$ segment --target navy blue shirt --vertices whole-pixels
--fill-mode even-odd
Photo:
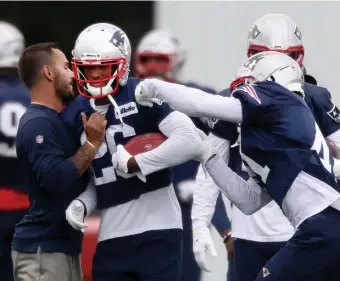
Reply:
[[[12,245],[13,249],[18,251],[32,253],[37,251],[39,246],[43,252],[60,252],[72,255],[76,255],[81,252],[82,232],[73,229],[65,219],[65,211],[72,200],[84,191],[88,178],[86,173],[79,179],[79,173],[71,158],[76,152],[78,148],[56,111],[47,107],[40,105],[31,104],[20,120],[16,143],[16,148],[19,161],[25,177],[27,189],[29,193],[30,207],[29,211],[17,225]]]
[[[19,165],[16,153],[15,140],[20,119],[26,110],[26,108],[30,102],[29,92],[25,86],[20,81],[19,77],[0,76],[0,152],[0,188],[9,188],[26,192],[23,183],[23,178],[20,172]]]

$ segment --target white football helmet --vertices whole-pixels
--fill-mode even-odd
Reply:
[[[252,84],[263,81],[273,81],[281,85],[289,90],[298,94],[304,98],[303,83],[304,85],[304,76],[300,66],[293,58],[283,53],[272,51],[267,51],[265,52],[258,53],[247,59],[245,64],[238,69],[235,81],[231,84],[230,88],[232,92],[237,87],[244,84]]]
[[[128,80],[131,55],[131,47],[130,42],[126,34],[117,26],[107,23],[97,23],[86,28],[79,34],[72,52],[73,57],[71,62],[78,90],[80,94],[88,98],[103,98],[115,94],[119,90],[119,86],[125,86]],[[84,67],[92,67],[97,65],[110,67],[110,76],[104,79],[96,79],[88,80],[85,76],[83,71]],[[94,84],[98,86],[93,86]]]
[[[0,40],[0,68],[17,68],[19,59],[25,48],[25,44],[24,37],[20,30],[13,25],[4,21],[0,21],[0,35],[1,33]]]
[[[137,47],[137,51],[134,57],[134,69],[136,77],[141,78],[150,78],[155,77],[172,82],[178,80],[179,73],[184,64],[185,58],[185,53],[178,39],[171,34],[168,30],[152,30],[143,36]]]
[[[304,57],[304,49],[302,35],[300,29],[292,19],[283,14],[268,14],[258,19],[248,33],[248,39],[247,43],[248,49],[248,57],[249,57],[259,52],[268,51],[276,51],[286,53],[299,63],[299,65],[302,65]]]

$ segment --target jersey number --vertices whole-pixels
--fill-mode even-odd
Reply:
[[[20,103],[16,102],[8,102],[3,104],[0,108],[0,131],[3,136],[7,138],[12,139],[13,144],[10,146],[5,142],[0,142],[0,156],[5,157],[16,157],[16,151],[15,144],[14,140],[16,136],[20,119],[26,110],[26,107]]]
[[[327,144],[319,128],[316,123],[316,131],[315,140],[312,149],[317,151],[319,157],[323,165],[329,173],[333,174],[333,169],[334,161],[332,157]],[[253,177],[257,175],[261,178],[262,182],[266,184],[267,179],[270,172],[270,170],[268,166],[263,167],[247,156],[241,153],[242,159],[250,166],[246,168],[250,177]]]
[[[116,143],[114,137],[116,133],[121,132],[125,138],[137,135],[134,128],[124,123],[124,126],[118,125],[112,125],[107,128],[106,133],[106,142],[103,142],[96,154],[94,159],[102,158],[109,150],[110,155],[113,155],[117,150]],[[92,170],[94,175],[94,182],[96,186],[113,182],[117,181],[117,175],[124,176],[121,174],[116,172],[112,165],[102,169],[102,177],[96,177],[92,166]],[[81,136],[81,142],[83,145],[86,141],[86,136],[84,131]],[[126,174],[124,178],[127,178]]]

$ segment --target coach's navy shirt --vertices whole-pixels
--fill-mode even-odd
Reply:
[[[16,149],[20,165],[25,177],[31,208],[18,225],[17,223],[12,245],[13,249],[21,252],[34,253],[40,247],[43,252],[60,252],[75,256],[81,252],[82,232],[74,230],[65,219],[65,211],[72,200],[85,190],[88,175],[79,178],[77,169],[70,158],[74,155],[78,148],[72,139],[65,125],[59,117],[58,113],[54,110],[44,106],[31,104],[20,120],[16,141]]]

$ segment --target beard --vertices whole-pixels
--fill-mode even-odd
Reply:
[[[63,105],[67,105],[71,103],[75,98],[74,87],[74,81],[72,81],[72,87],[70,90],[70,83],[68,83],[64,81],[61,80],[59,75],[58,75],[55,80],[54,85],[57,96],[61,101]]]

